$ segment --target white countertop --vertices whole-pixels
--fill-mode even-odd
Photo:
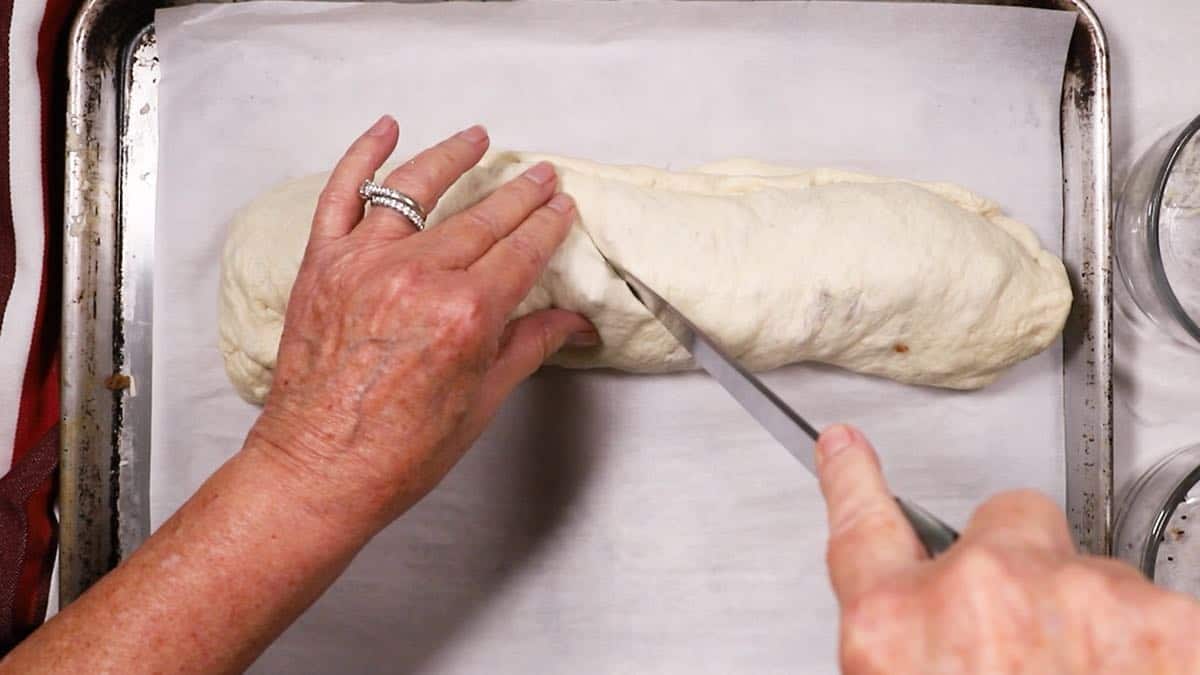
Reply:
[[[1119,197],[1127,171],[1145,149],[1167,131],[1200,113],[1200,97],[1195,64],[1200,63],[1200,43],[1193,39],[1191,27],[1200,25],[1200,3],[1193,0],[1090,0],[1106,29],[1111,53],[1113,123],[1114,201]],[[1118,306],[1115,311],[1115,458],[1118,499],[1123,495],[1122,488],[1165,454],[1178,447],[1200,441],[1200,350],[1179,345],[1142,321],[1131,320],[1132,307],[1119,276],[1115,279]]]

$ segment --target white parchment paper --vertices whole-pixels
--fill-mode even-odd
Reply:
[[[703,2],[341,4],[262,2],[165,10],[156,15],[161,64],[159,201],[156,239],[152,504],[157,525],[239,446],[258,410],[237,399],[223,372],[215,331],[218,259],[226,223],[237,208],[280,180],[330,168],[348,142],[385,111],[401,120],[404,156],[475,121],[487,123],[495,146],[546,151],[601,160],[677,167],[737,155],[805,166],[822,165],[960,183],[1003,203],[1010,214],[1031,224],[1051,250],[1060,250],[1061,196],[1058,109],[1072,14],[1025,9],[871,3]],[[701,374],[652,377],[546,369],[517,393],[482,440],[432,495],[372,542],[344,576],[259,662],[262,672],[572,672],[807,673],[835,671],[836,607],[825,580],[823,507],[813,479],[711,381]],[[957,525],[987,493],[1030,486],[1063,497],[1061,350],[1057,347],[1016,367],[991,388],[969,393],[915,388],[818,366],[799,365],[768,374],[767,381],[816,424],[853,420],[875,438],[897,492],[914,498]]]

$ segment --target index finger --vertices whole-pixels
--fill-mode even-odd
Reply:
[[[927,558],[924,548],[900,510],[887,485],[874,450],[859,431],[851,427],[838,425],[826,430],[819,439],[817,453],[820,485],[826,500],[829,529],[827,560],[831,582],[839,601],[843,606],[861,594]]]

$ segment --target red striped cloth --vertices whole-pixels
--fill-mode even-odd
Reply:
[[[0,129],[0,235],[0,475],[0,618],[0,655],[38,626],[44,617],[55,550],[54,475],[57,464],[59,404],[58,373],[62,194],[66,35],[79,0],[0,0],[0,109],[7,112],[7,125]]]

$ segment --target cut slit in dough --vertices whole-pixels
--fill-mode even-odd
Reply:
[[[766,370],[796,361],[819,361],[908,383],[970,390],[991,383],[1006,368],[1047,348],[1061,331],[1073,298],[1062,262],[1042,248],[1030,228],[1001,214],[997,205],[954,185],[921,183],[822,169],[804,171],[745,160],[722,161],[687,172],[617,166],[529,153],[494,152],[453,186],[429,219],[431,226],[472,204],[541,159],[557,166],[561,189],[575,197],[579,215],[565,242],[514,316],[552,306],[574,310],[592,319],[604,344],[593,350],[560,352],[552,362],[571,367],[612,367],[633,372],[662,372],[692,367],[689,355],[631,293],[606,260],[637,275],[753,370]],[[328,175],[315,175],[282,185],[256,199],[233,219],[222,259],[219,332],[227,373],[243,399],[260,403],[269,391],[287,300],[303,253],[317,197]]]

